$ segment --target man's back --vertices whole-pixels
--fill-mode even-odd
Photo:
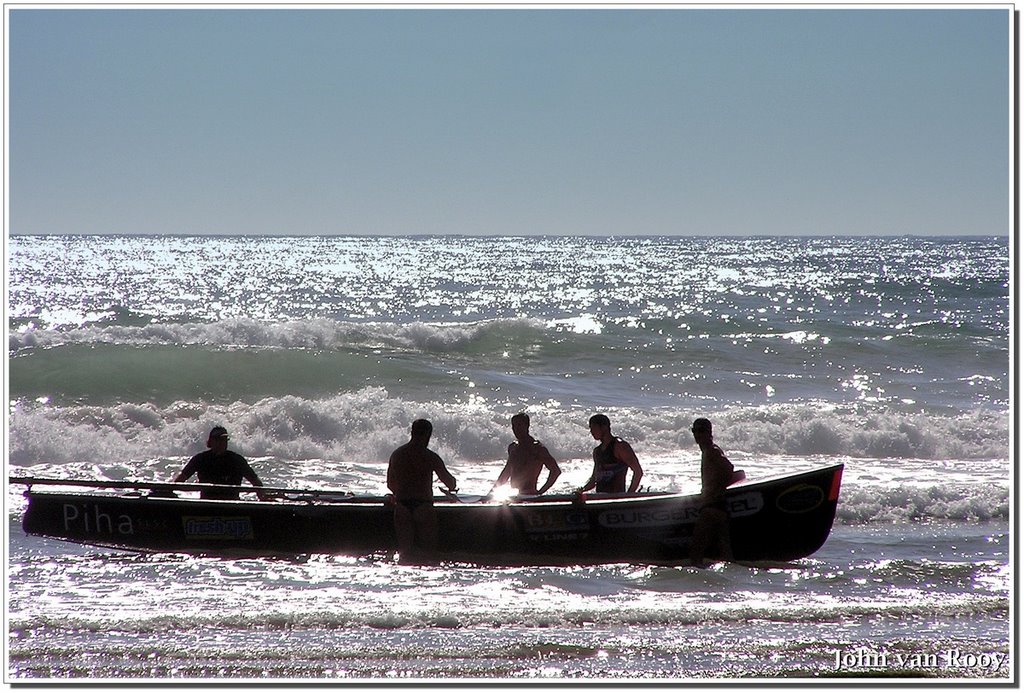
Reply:
[[[732,480],[733,466],[720,447],[712,443],[702,448],[701,465],[702,493],[705,503],[717,503],[723,500],[726,489]]]
[[[195,473],[199,483],[239,486],[244,478],[255,476],[244,457],[230,450],[219,453],[213,450],[207,450],[194,456],[186,466],[184,474]],[[228,490],[211,490],[202,491],[201,497],[208,499],[237,500],[239,496],[238,491]]]
[[[390,458],[388,472],[388,487],[397,499],[429,499],[433,498],[432,487],[433,476],[439,468],[443,468],[443,463],[438,455],[427,448],[407,443],[394,451]]]

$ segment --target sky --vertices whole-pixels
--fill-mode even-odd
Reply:
[[[564,235],[1008,235],[1011,230],[1011,5],[927,9],[849,8],[466,9],[313,8],[56,9],[7,5],[8,233],[363,235],[383,234]]]

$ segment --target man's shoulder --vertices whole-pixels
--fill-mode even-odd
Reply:
[[[710,456],[712,460],[720,464],[725,465],[732,466],[731,462],[725,454],[721,447],[716,444],[712,444],[711,449],[712,455]]]
[[[524,442],[514,441],[509,445],[509,450],[523,450],[527,452],[538,452],[546,449],[543,443],[536,439],[531,438],[530,440]]]
[[[212,454],[212,450],[208,449],[203,451],[192,456],[187,464],[196,464],[201,463],[210,458]]]

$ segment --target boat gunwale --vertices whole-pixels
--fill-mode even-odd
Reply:
[[[359,496],[339,491],[317,491],[271,487],[227,486],[208,484],[178,484],[166,482],[114,482],[108,485],[99,480],[77,480],[31,479],[11,477],[9,482],[28,484],[25,496],[67,496],[131,501],[140,500],[244,506],[253,505],[263,507],[299,506],[348,507],[391,506],[390,496]],[[637,493],[615,494],[559,494],[497,500],[481,496],[463,498],[447,496],[434,496],[434,506],[447,509],[456,507],[479,508],[556,506],[577,506],[635,504],[647,501],[685,501],[698,499],[701,494],[675,491],[647,491]],[[751,491],[782,481],[797,482],[806,477],[820,476],[842,470],[846,464],[840,463],[791,474],[782,473],[771,477],[756,480],[745,479],[727,488],[727,494]],[[201,491],[210,488],[225,488],[247,493],[265,493],[274,496],[266,500],[232,499],[205,499],[192,496],[163,496],[158,491]],[[125,492],[106,493],[63,491],[40,491],[32,489],[34,485],[57,486],[70,486],[81,485],[99,489],[154,489],[159,493]]]

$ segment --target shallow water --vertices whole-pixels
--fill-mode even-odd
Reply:
[[[819,554],[775,570],[720,564],[709,570],[617,564],[607,566],[490,568],[461,564],[421,567],[399,566],[387,557],[352,558],[317,555],[283,559],[228,560],[171,555],[126,554],[62,546],[40,539],[17,540],[11,577],[19,586],[10,610],[12,672],[15,677],[164,678],[482,678],[671,678],[830,677],[898,671],[895,657],[953,652],[1004,656],[989,669],[948,664],[915,668],[916,676],[1004,677],[1008,676],[1008,532],[997,523],[982,523],[967,531],[953,523],[839,527]],[[850,666],[848,658],[862,650],[889,657],[889,667]]]

